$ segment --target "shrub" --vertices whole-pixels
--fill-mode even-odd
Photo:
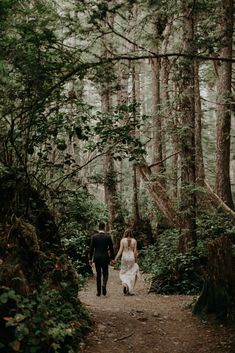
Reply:
[[[179,233],[175,230],[168,230],[159,235],[158,240],[155,244],[147,248],[140,252],[140,265],[143,270],[152,274],[152,283],[151,290],[160,293],[169,294],[173,293],[182,294],[194,294],[199,292],[203,284],[202,267],[200,259],[204,255],[202,251],[203,249],[200,245],[197,250],[183,255],[178,252]]]
[[[75,192],[71,191],[62,196],[59,206],[61,210],[61,215],[58,220],[60,223],[60,232],[65,251],[71,260],[74,267],[79,274],[85,277],[90,271],[88,260],[88,255],[90,240],[90,234],[101,220],[107,220],[107,211],[104,204],[95,200],[86,190],[80,190]]]
[[[234,221],[231,220],[227,215],[216,212],[217,213],[211,214],[206,214],[204,213],[200,214],[197,220],[197,232],[198,238],[207,241],[221,236],[224,235],[228,236],[232,243],[235,244],[235,226]]]
[[[1,332],[4,331],[4,337],[1,337],[1,345],[0,350],[5,353],[12,352],[37,353],[45,352],[58,353],[72,353],[76,352],[84,334],[88,330],[91,323],[90,317],[78,299],[72,295],[69,296],[68,290],[64,293],[55,289],[49,288],[48,284],[43,284],[39,291],[35,291],[27,297],[15,293],[15,291],[6,287],[2,287],[0,296]]]
[[[87,269],[88,263],[88,255],[89,237],[87,232],[83,229],[81,227],[77,222],[68,222],[65,227],[63,231],[67,233],[62,239],[62,243],[64,244],[65,250],[72,262],[74,267],[79,274],[85,275],[89,269]]]

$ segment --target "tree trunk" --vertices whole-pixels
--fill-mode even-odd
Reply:
[[[194,66],[191,58],[184,58],[186,59],[181,59],[179,81],[181,118],[182,122],[180,135],[181,147],[181,203],[182,221],[183,219],[179,248],[180,252],[184,253],[189,250],[192,245],[196,245],[196,208],[195,185],[195,109],[194,96]],[[184,17],[183,18],[183,33],[184,53],[193,54],[194,22],[192,10],[189,4],[182,3]]]
[[[156,177],[153,181],[153,176],[151,170],[143,158],[142,163],[138,164],[138,169],[142,177],[146,183],[148,189],[153,199],[156,203],[160,211],[161,211],[168,221],[170,226],[180,229],[181,225],[181,217],[178,212],[174,205],[174,202],[169,198],[167,194],[167,190],[163,187],[161,182]]]
[[[128,105],[128,86],[129,72],[130,70],[128,61],[123,60],[119,62],[118,75],[118,83],[119,89],[117,93],[117,102],[118,106],[127,105]],[[122,196],[123,188],[123,158],[120,162],[120,188],[119,186],[120,193]]]
[[[170,107],[169,100],[169,96],[170,84],[169,86],[170,62],[168,58],[169,57],[165,57],[161,59],[160,78],[160,82],[161,86],[160,93],[162,112],[161,111],[162,121],[161,127],[162,129],[161,139],[162,143],[162,150],[163,160],[166,156],[166,136],[167,132],[166,131],[166,127],[168,126],[168,122],[169,116],[170,116],[172,111]],[[166,162],[164,165],[165,170],[167,169]],[[165,175],[165,184],[167,183],[167,179]]]
[[[116,206],[117,201],[116,180],[116,174],[114,168],[114,162],[112,157],[110,153],[108,151],[105,156],[104,166],[105,178],[105,184],[104,182],[105,190],[105,200],[107,207],[109,211],[109,227],[111,231],[113,229],[114,221],[116,217],[116,211],[117,213]]]
[[[139,182],[138,173],[138,169],[134,163],[133,168],[133,200],[132,215],[132,219],[133,227],[136,228],[136,224],[137,226],[140,222],[139,203]]]
[[[204,184],[207,189],[207,195],[206,193],[207,201],[207,207],[208,205],[208,197],[210,201],[211,199],[211,203],[219,210],[223,210],[223,212],[229,216],[234,222],[235,218],[235,211],[228,207],[226,203],[215,193],[209,184],[206,180],[204,180]]]
[[[202,291],[194,307],[193,312],[196,314],[215,314],[217,319],[224,319],[234,311],[235,305],[234,296],[235,298],[235,271],[234,260],[232,254],[232,245],[230,240],[225,235],[212,241],[208,245],[208,265],[207,274]]]
[[[161,119],[162,119],[160,111],[160,59],[151,59],[152,81],[152,105],[153,123],[154,133],[153,137],[154,141],[153,148],[154,148],[153,153],[153,164],[157,163],[154,169],[157,173],[161,175],[162,181],[164,185],[164,181],[163,174],[165,169],[164,167],[164,163],[162,162],[163,158],[162,141],[162,124]]]
[[[105,191],[105,200],[107,207],[109,211],[109,226],[110,230],[112,230],[116,212],[117,212],[116,207],[117,192],[116,191],[116,178],[114,168],[114,162],[109,150],[106,151],[104,162],[104,167],[105,181],[104,185]],[[108,89],[108,87],[104,87],[101,96],[101,103],[102,113],[106,113],[110,112],[111,106],[111,100],[110,93]]]
[[[137,169],[135,162],[133,165],[133,193],[132,214],[132,224],[134,229],[137,228],[140,222],[139,205],[139,201],[138,197],[139,193],[139,188],[138,167]],[[137,67],[135,63],[133,63],[132,74],[132,102],[135,104],[139,104],[140,102],[140,82],[139,73],[137,69]],[[136,124],[140,118],[139,106],[137,105],[136,106],[135,111],[133,112],[134,116],[135,122]],[[135,128],[134,134],[136,138],[137,136],[138,138],[138,133]]]
[[[123,219],[120,220],[121,215],[119,202],[117,194],[117,188],[116,173],[114,169],[114,161],[109,149],[107,147],[107,151],[105,155],[104,164],[104,168],[105,180],[104,184],[105,192],[105,200],[109,213],[109,229],[112,233],[115,247],[119,247],[118,246],[119,239],[117,239],[117,234],[118,236],[119,231],[115,231],[119,228],[119,223],[123,223]],[[103,88],[102,86],[101,101],[102,112],[106,113],[110,113],[111,107],[111,98],[109,88],[105,83]]]
[[[224,61],[218,65],[217,107],[217,125],[216,148],[216,192],[221,199],[231,208],[234,208],[231,190],[230,175],[230,141],[231,119],[231,87],[232,63]],[[222,34],[220,56],[232,59],[233,22],[233,0],[221,0],[221,9],[219,29]]]
[[[112,235],[115,249],[119,247],[120,236],[123,232],[124,220],[121,212],[120,203],[118,198],[117,185],[117,174],[114,167],[114,162],[109,146],[107,146],[106,153],[104,161],[104,168],[105,180],[104,184],[105,192],[105,199],[106,203],[109,213],[109,230]],[[110,67],[107,67],[107,75],[104,76],[101,85],[101,108],[103,113],[111,114],[112,108],[112,84],[110,80],[109,71]],[[112,42],[113,38],[108,38],[107,36],[103,38],[102,54],[104,58],[109,58],[112,51]],[[110,14],[109,21],[112,27],[114,24],[114,14]]]
[[[178,117],[179,115],[179,109],[178,102],[179,90],[178,85],[175,81],[175,77],[174,79],[174,99],[176,102],[175,106],[175,110],[178,114],[175,115],[177,116],[170,116],[171,139],[172,143],[173,154],[174,154],[172,161],[171,176],[172,180],[173,192],[173,196],[177,201],[179,194],[179,154],[175,153],[180,150],[180,138],[177,133],[179,125]]]
[[[201,105],[200,90],[199,69],[199,65],[197,61],[195,61],[194,66],[194,80],[195,86],[194,86],[195,108],[195,153],[196,175],[196,181],[198,185],[202,185],[204,184],[205,174],[203,158],[202,144],[201,137],[201,118],[202,114]]]
[[[153,125],[153,149],[154,147],[153,156],[153,164],[156,164],[154,170],[158,175],[161,179],[159,177],[159,181],[161,180],[162,184],[165,185],[165,166],[163,160],[163,149],[162,126],[162,120],[163,116],[161,113],[161,87],[160,83],[161,65],[161,58],[153,58],[149,60],[151,65],[152,87],[152,103]],[[159,52],[159,48],[162,43],[164,38],[163,33],[165,28],[167,24],[167,20],[161,16],[157,15],[154,19],[153,28],[153,32],[155,36],[156,40],[155,44],[153,48],[154,52],[157,53]]]

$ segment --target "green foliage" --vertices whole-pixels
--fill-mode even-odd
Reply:
[[[16,160],[20,161],[21,165],[25,163],[27,154],[31,157],[34,153],[41,152],[37,149],[47,140],[47,122],[49,105],[54,98],[54,90],[58,98],[60,89],[51,90],[51,86],[56,82],[64,66],[65,58],[67,54],[66,49],[62,50],[58,47],[59,36],[56,30],[60,20],[56,10],[53,5],[41,0],[37,1],[33,1],[29,4],[25,1],[5,1],[0,4],[1,15],[4,14],[4,26],[0,27],[1,34],[0,37],[0,96],[1,110],[0,108],[1,123],[4,133],[1,140],[6,144],[1,155],[1,160],[10,164],[17,164]],[[10,162],[5,155],[11,155]],[[29,167],[26,164],[25,169]]]
[[[90,317],[77,298],[67,291],[66,294],[56,289],[49,288],[47,284],[43,284],[40,289],[35,291],[27,297],[17,294],[12,290],[5,287],[1,287],[0,304],[0,311],[2,315],[1,319],[4,324],[5,339],[1,337],[2,347],[4,352],[17,351],[15,352],[34,353],[48,352],[59,353],[75,353],[84,334],[88,330],[91,323]],[[11,307],[10,312],[6,312],[9,305]]]
[[[235,225],[233,221],[228,216],[223,213],[213,212],[215,213],[209,213],[211,214],[205,213],[198,215],[197,224],[197,230],[198,236],[199,238],[205,240],[203,241],[208,241],[217,237],[224,235],[228,236],[232,243],[235,244]]]
[[[158,293],[169,293],[192,294],[197,293],[201,290],[204,280],[203,275],[207,261],[207,245],[209,241],[226,234],[235,245],[235,225],[225,214],[209,213],[198,214],[197,223],[197,234],[198,240],[197,247],[190,252],[184,254],[179,253],[178,247],[179,241],[179,233],[174,230],[167,230],[159,235],[155,244],[148,247],[140,252],[141,263],[141,267],[144,271],[149,272],[153,275],[152,290]]]
[[[194,294],[199,292],[203,284],[202,269],[199,258],[204,256],[201,246],[195,251],[183,255],[178,251],[179,233],[174,230],[168,230],[159,235],[157,243],[141,251],[140,250],[141,267],[143,270],[152,274],[152,290],[158,293],[173,294],[171,293],[186,294]]]
[[[70,192],[63,194],[58,206],[61,210],[61,216],[59,221],[61,222],[60,230],[65,250],[72,262],[78,273],[84,275],[89,272],[88,259],[88,253],[90,241],[90,234],[101,220],[103,221],[107,221],[108,217],[107,211],[103,203],[96,200],[85,190],[80,190],[76,192]]]
[[[74,267],[78,273],[84,275],[87,271],[88,248],[89,244],[89,238],[87,232],[83,230],[80,225],[76,222],[67,222],[63,228],[64,236],[62,239],[62,243],[64,244],[65,250],[72,262]]]
[[[82,225],[85,230],[89,231],[92,227],[96,226],[99,221],[108,219],[107,209],[103,203],[97,200],[91,195],[90,195],[86,189],[81,189],[77,191],[70,191],[61,193],[58,199],[59,203],[58,207],[59,207],[64,218],[64,220],[71,220],[75,221],[80,225]]]
[[[126,157],[131,161],[138,161],[146,152],[144,146],[147,140],[142,137],[136,137],[135,131],[141,128],[142,123],[138,122],[141,120],[135,116],[138,114],[139,105],[136,103],[126,105],[120,105],[111,113],[107,113],[97,112],[94,118],[95,122],[94,129],[95,134],[99,136],[99,141],[94,143],[96,144],[90,147],[94,148],[101,152],[108,147],[110,148],[110,152],[114,159],[119,160]],[[145,120],[147,116],[142,116],[142,121]]]

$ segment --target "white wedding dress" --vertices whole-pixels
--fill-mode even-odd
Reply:
[[[122,238],[124,239],[120,240],[124,243],[122,244],[123,248],[121,260],[121,269],[119,275],[123,285],[127,285],[128,287],[128,292],[133,295],[133,292],[137,278],[138,277],[140,276],[138,264],[135,261],[135,257],[134,252],[136,241],[135,239],[131,239],[128,246],[128,239],[126,238]]]

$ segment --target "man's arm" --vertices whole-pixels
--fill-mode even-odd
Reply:
[[[92,236],[90,244],[89,255],[89,261],[90,265],[91,265],[93,261],[94,247],[94,236]]]
[[[113,244],[111,236],[109,238],[109,246],[110,256],[112,260],[114,259],[115,255],[114,256],[114,251]]]

